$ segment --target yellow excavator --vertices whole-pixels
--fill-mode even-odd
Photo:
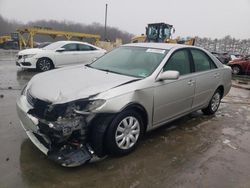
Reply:
[[[182,40],[178,38],[176,39],[172,39],[172,35],[175,31],[174,26],[166,23],[150,23],[146,28],[146,32],[145,36],[144,34],[137,36],[133,37],[131,40],[132,43],[149,42],[155,42],[170,43],[174,43],[190,45],[194,45],[195,41],[195,38],[191,38],[186,40]]]

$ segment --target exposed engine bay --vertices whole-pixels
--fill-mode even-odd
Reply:
[[[89,111],[93,105],[93,101],[87,99],[83,99],[76,101],[68,103],[60,104],[54,104],[34,98],[27,90],[26,95],[28,103],[33,107],[27,112],[33,119],[37,119],[37,131],[33,133],[36,138],[49,150],[47,154],[49,158],[63,166],[78,166],[85,163],[90,161],[94,157],[95,159],[98,158],[95,153],[90,144],[88,144],[88,127],[91,121],[95,116],[95,114],[91,114]]]

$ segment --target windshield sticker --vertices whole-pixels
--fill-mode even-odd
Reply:
[[[143,77],[147,77],[147,73],[141,73],[137,76]]]
[[[146,52],[152,53],[156,53],[163,54],[165,53],[165,50],[157,49],[147,49]]]

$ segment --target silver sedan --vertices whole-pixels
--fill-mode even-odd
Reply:
[[[138,44],[124,45],[112,51],[90,64],[72,67],[51,71],[34,76],[24,89],[17,101],[17,110],[21,124],[32,141],[39,149],[51,159],[64,166],[77,166],[107,155],[126,155],[135,149],[144,133],[194,111],[201,110],[207,115],[214,114],[219,107],[221,99],[228,93],[231,87],[231,68],[220,63],[215,57],[205,50],[197,47],[173,44],[148,43]]]

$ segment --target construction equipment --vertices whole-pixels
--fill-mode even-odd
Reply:
[[[83,33],[77,32],[62,31],[51,29],[53,28],[37,27],[27,27],[25,28],[20,28],[16,30],[17,32],[12,33],[9,35],[4,36],[0,36],[0,44],[2,45],[7,42],[12,43],[14,44],[11,46],[15,45],[15,49],[17,48],[21,49],[26,48],[32,48],[35,46],[34,37],[37,35],[45,35],[49,36],[53,38],[59,37],[64,38],[67,40],[71,40],[73,38],[79,39],[80,40],[87,39],[87,41],[97,46],[105,49],[109,51],[121,45],[122,44],[122,40],[117,38],[115,42],[105,41],[100,41],[101,37],[100,35]],[[7,45],[10,46],[9,44]]]
[[[77,32],[72,32],[55,30],[50,28],[36,27],[29,27],[25,28],[17,29],[17,33],[14,34],[18,35],[18,41],[20,48],[20,49],[29,47],[32,48],[34,47],[34,36],[37,35],[47,35],[52,37],[53,38],[59,37],[63,37],[68,40],[75,38],[82,40],[83,39],[94,39],[96,43],[97,42],[101,39],[100,35],[90,34],[83,33]],[[28,35],[27,36],[27,38],[24,37],[24,34]]]
[[[11,36],[9,35],[2,35],[4,36],[0,36],[0,44],[6,42],[6,41],[10,41],[11,40]]]
[[[143,35],[133,37],[131,41],[132,43],[145,42],[157,42],[170,43],[174,43],[190,45],[194,45],[195,40],[196,39],[192,38],[186,40],[182,40],[178,38],[176,39],[172,39],[172,35],[175,31],[174,26],[166,23],[150,23],[146,28],[146,35],[142,34]]]

